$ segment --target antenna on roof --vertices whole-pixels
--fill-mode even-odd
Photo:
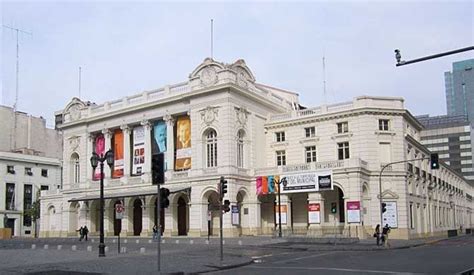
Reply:
[[[79,99],[81,99],[81,66],[79,66],[79,92],[78,90],[79,94]]]
[[[322,63],[323,69],[323,87],[324,99],[324,103],[327,104],[327,100],[326,87],[326,79],[325,62],[325,57],[323,53]]]
[[[213,19],[211,19],[211,59],[213,59]]]

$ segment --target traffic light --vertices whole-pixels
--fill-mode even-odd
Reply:
[[[224,203],[223,208],[224,212],[229,212],[230,210],[230,201],[228,200],[224,200]]]
[[[221,197],[224,197],[224,194],[228,193],[227,192],[227,180],[222,176],[221,175],[220,182],[220,193]]]
[[[160,191],[160,207],[163,208],[167,208],[169,205],[169,201],[168,197],[170,194],[170,193],[169,189],[165,188],[161,188]]]
[[[153,154],[152,157],[152,183],[155,184],[164,184],[164,158],[164,154],[160,153],[161,154]]]
[[[432,170],[439,169],[439,157],[437,153],[432,153],[430,157],[431,161],[430,165]]]
[[[382,208],[382,213],[386,212],[387,208],[386,210],[386,203],[383,203],[381,204]]]
[[[337,205],[334,201],[334,203],[331,203],[331,213],[336,213],[337,211]]]

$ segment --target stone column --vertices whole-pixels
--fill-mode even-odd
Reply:
[[[287,211],[286,215],[287,217],[286,224],[284,223],[283,216],[283,211],[282,214],[282,234],[283,236],[288,235],[292,232],[291,221],[292,217],[291,216],[291,200],[288,195],[281,194],[281,205],[283,209],[286,204]],[[276,214],[277,231],[278,229],[278,221],[279,223],[278,216],[278,211]],[[278,206],[278,202],[277,200],[277,204]]]
[[[124,149],[123,147],[124,153],[124,175],[121,179],[121,182],[125,184],[128,183],[128,180],[131,174],[131,142],[130,138],[131,130],[129,126],[127,125],[123,125],[119,128],[123,131],[124,143]]]
[[[105,142],[105,148],[104,155],[105,157],[105,153],[110,149],[111,149],[111,141],[112,133],[109,129],[105,129],[101,131],[104,136]],[[108,162],[104,161],[104,186],[108,186],[109,182],[109,180],[111,177],[111,169],[107,163]],[[100,169],[100,164],[99,162],[98,169]]]
[[[166,160],[165,158],[166,164],[167,174],[174,170],[174,128],[175,120],[171,115],[167,114],[166,116],[165,114],[164,121],[166,122],[167,128],[167,141]],[[169,174],[166,178],[170,178]]]
[[[248,233],[246,234],[253,235],[257,235],[262,233],[261,230],[261,204],[256,197],[255,201],[248,202],[244,202],[244,207],[240,210],[242,211],[241,215],[242,219],[244,218],[248,219]],[[245,208],[248,207],[248,212],[246,215],[244,212],[244,208]]]
[[[150,221],[150,217],[145,198],[143,198],[145,197],[141,198],[142,204],[142,230],[140,234],[140,236],[144,237],[149,236],[149,233],[152,227],[150,227],[150,224],[152,224],[152,221]]]
[[[308,193],[308,204],[319,204],[319,212],[320,222],[318,223],[309,223],[308,228],[307,235],[316,236],[323,236],[322,225],[324,222],[324,200],[321,195],[321,193],[317,193],[311,192],[313,193]],[[309,210],[307,207],[307,209],[309,215]]]
[[[178,235],[177,226],[177,218],[176,221],[173,218],[173,216],[177,217],[177,204],[175,203],[170,203],[169,207],[164,209],[163,214],[164,212],[164,229],[163,236],[169,237],[173,235]],[[170,202],[174,200],[170,198]]]
[[[151,143],[151,123],[147,120],[143,120],[140,124],[144,127],[145,133],[145,160],[143,168],[142,181],[142,182],[147,183],[151,182],[151,155],[152,150]]]
[[[200,200],[190,204],[189,211],[189,226],[188,237],[196,237],[207,236],[208,223],[207,220],[208,202],[204,203]],[[218,227],[214,226],[214,234],[215,230],[219,230]]]
[[[127,236],[128,229],[128,225],[130,210],[126,204],[126,200],[122,200],[122,203],[124,210],[123,216],[121,222],[121,231],[120,235],[123,236]]]

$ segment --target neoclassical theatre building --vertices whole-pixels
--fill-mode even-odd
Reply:
[[[64,144],[63,189],[59,192],[42,191],[40,236],[75,236],[79,226],[87,225],[92,234],[99,234],[99,171],[93,171],[90,162],[91,153],[103,154],[111,148],[116,156],[112,168],[105,164],[105,232],[107,236],[150,236],[156,220],[157,187],[151,183],[151,154],[161,153],[165,155],[165,187],[171,191],[169,207],[163,210],[160,223],[165,236],[198,236],[217,235],[219,231],[219,206],[218,185],[220,177],[224,175],[229,187],[225,199],[230,200],[232,210],[224,215],[224,236],[276,234],[280,218],[283,235],[340,235],[364,238],[371,236],[375,225],[380,223],[380,193],[386,206],[383,223],[389,223],[395,238],[411,238],[445,234],[448,229],[472,228],[473,189],[462,176],[443,164],[439,170],[431,170],[428,160],[430,153],[420,142],[421,125],[404,107],[403,98],[359,97],[350,102],[304,109],[300,104],[297,93],[257,83],[253,74],[242,59],[228,65],[208,58],[189,75],[188,81],[97,105],[75,98],[61,111],[56,114],[57,127],[63,132]],[[392,162],[420,158],[427,159],[393,165],[383,171],[379,189],[379,176],[382,165]],[[115,208],[118,203],[124,206],[123,219],[117,219]],[[278,190],[281,198],[278,209]]]

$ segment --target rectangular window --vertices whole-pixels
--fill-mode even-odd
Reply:
[[[41,169],[41,173],[42,177],[48,177],[48,170],[46,169]]]
[[[286,156],[285,151],[276,151],[276,154],[277,166],[282,166],[286,165]]]
[[[275,133],[276,137],[276,142],[284,142],[285,140],[285,132],[277,132]]]
[[[33,176],[31,175],[33,175],[32,168],[28,167],[25,167],[25,175]]]
[[[349,142],[341,142],[343,143],[338,143],[338,159],[341,160],[350,158],[349,151]]]
[[[382,131],[388,131],[389,129],[389,120],[385,119],[379,119],[379,130]]]
[[[7,165],[7,173],[11,174],[15,174],[14,166],[12,165]]]
[[[41,185],[41,191],[49,190],[49,186],[45,185]]]
[[[316,146],[308,146],[310,147],[305,147],[306,164],[307,163],[316,162]]]
[[[315,127],[307,127],[309,128],[305,128],[305,137],[308,138],[315,137],[316,135],[315,131]]]
[[[6,209],[7,210],[15,210],[15,184],[13,183],[6,183],[5,195],[6,199],[5,203]]]
[[[343,133],[347,133],[348,131],[348,122],[340,122],[342,123],[337,123],[337,130],[339,134]]]
[[[24,194],[23,207],[24,211],[30,209],[32,206],[32,185],[28,184],[25,184],[24,187]],[[25,226],[31,226],[31,217],[28,215],[24,215],[23,224]]]

